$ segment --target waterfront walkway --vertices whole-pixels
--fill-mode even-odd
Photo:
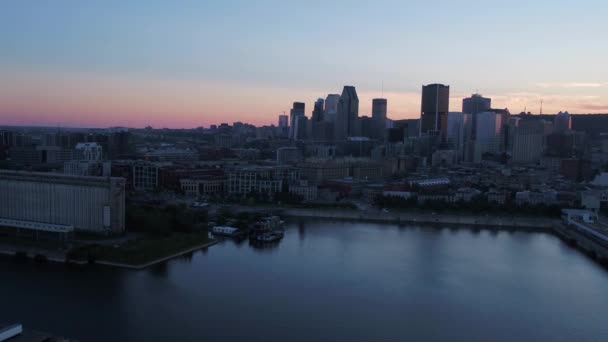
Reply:
[[[142,264],[136,264],[138,265],[107,261],[99,260],[95,262],[96,264],[108,266],[118,267],[136,270],[140,270],[178,257],[198,250],[207,248],[217,243],[217,240],[212,240],[212,241],[187,249],[171,255],[156,259],[152,261]]]

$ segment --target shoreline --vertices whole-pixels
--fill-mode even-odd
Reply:
[[[141,264],[129,264],[117,262],[97,260],[93,264],[98,265],[116,267],[129,269],[134,270],[141,270],[160,263],[176,258],[185,254],[193,252],[198,250],[205,249],[218,243],[218,240],[213,240],[203,244],[189,248],[185,250],[163,257]]]
[[[345,210],[326,209],[290,208],[288,209],[282,209],[282,215],[286,217],[297,218],[314,218],[327,219],[358,220],[372,222],[415,224],[438,224],[461,225],[481,227],[488,227],[518,229],[536,229],[546,231],[552,231],[555,224],[559,222],[559,219],[515,216],[491,216],[489,215],[479,216],[468,214],[464,215],[450,214],[414,213],[399,212],[393,213]]]
[[[178,257],[198,250],[205,249],[218,243],[218,240],[212,240],[200,245],[188,248],[170,255],[164,256],[142,264],[131,264],[100,260],[96,260],[92,265],[98,265],[122,268],[134,270],[141,270],[149,267]],[[87,266],[89,262],[81,260],[67,259],[65,254],[61,255],[53,254],[46,250],[38,249],[19,249],[5,246],[0,249],[0,255],[9,258],[14,258],[18,252],[25,252],[28,260],[35,261],[35,255],[44,255],[46,262],[58,263],[82,266]]]

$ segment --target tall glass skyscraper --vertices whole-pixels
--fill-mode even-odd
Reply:
[[[430,84],[422,87],[421,118],[420,131],[421,135],[441,135],[442,141],[446,141],[447,131],[447,117],[449,109],[449,86],[441,84]]]
[[[344,86],[342,94],[338,103],[338,108],[335,128],[334,139],[338,141],[346,140],[349,137],[357,135],[356,128],[356,121],[358,117],[358,110],[359,100],[354,86]]]
[[[381,98],[377,98],[372,100],[372,137],[378,139],[384,139],[386,132],[387,106],[387,99]]]

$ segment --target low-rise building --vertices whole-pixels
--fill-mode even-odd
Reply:
[[[315,201],[319,199],[319,191],[318,186],[313,184],[309,184],[308,181],[303,180],[289,185],[289,192],[297,195],[302,196],[304,201]]]
[[[255,166],[247,166],[245,167],[238,167],[228,172],[227,187],[227,193],[230,195],[245,195],[251,193],[264,193],[273,194],[283,190],[283,185],[286,185],[293,181],[297,181],[299,178],[297,170],[287,167]]]

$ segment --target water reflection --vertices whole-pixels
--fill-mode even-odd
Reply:
[[[275,249],[280,245],[281,241],[269,242],[263,242],[250,240],[249,242],[249,246],[253,249],[258,252],[270,252]]]
[[[152,275],[159,278],[167,278],[168,274],[169,263],[159,263],[148,268],[148,272]]]
[[[608,341],[608,327],[605,323],[605,309],[608,305],[608,274],[593,262],[551,235],[518,231],[428,226],[386,225],[339,221],[309,220],[287,224],[284,240],[273,244],[253,244],[229,240],[140,272],[102,267],[70,268],[55,264],[41,265],[0,262],[0,321],[19,321],[29,326],[88,341],[234,341],[253,340],[276,341],[512,341],[515,334],[520,341]]]

